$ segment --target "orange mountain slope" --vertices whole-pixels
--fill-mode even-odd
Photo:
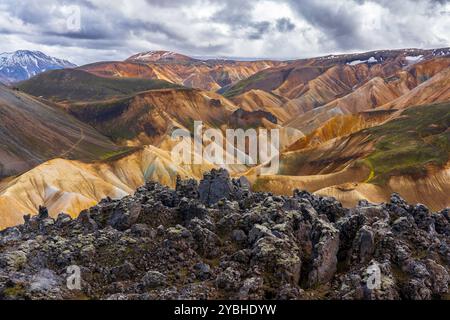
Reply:
[[[0,143],[18,131],[21,160],[29,158],[21,169],[32,169],[22,175],[9,177],[0,181],[0,227],[20,222],[22,213],[34,213],[39,205],[45,204],[53,215],[65,210],[73,215],[106,196],[123,197],[150,178],[172,186],[177,173],[187,177],[199,178],[203,172],[216,166],[206,162],[199,166],[177,165],[169,155],[175,142],[169,137],[175,128],[184,128],[192,132],[194,121],[202,121],[206,128],[217,128],[223,132],[230,128],[253,128],[280,129],[280,169],[277,175],[260,176],[262,166],[224,165],[235,177],[245,173],[256,190],[289,195],[296,187],[337,198],[350,207],[362,199],[376,202],[387,201],[391,192],[398,192],[410,202],[421,202],[436,210],[449,206],[450,144],[450,49],[425,50],[407,49],[331,56],[285,62],[253,61],[202,60],[166,51],[156,51],[137,54],[122,62],[103,62],[84,66],[74,70],[50,71],[18,85],[19,89],[39,97],[35,98],[20,92],[4,88],[0,100],[1,124],[8,129],[6,136],[0,128]],[[44,138],[48,145],[35,143],[32,126],[19,127],[18,123],[36,123],[37,135]],[[0,161],[12,162],[11,155],[0,152]],[[17,148],[16,140],[11,140],[9,148]],[[36,153],[40,161],[30,163]],[[8,167],[5,175],[17,172]],[[23,112],[28,112],[24,121],[20,120]],[[42,155],[38,152],[49,151],[53,153]],[[83,126],[84,137],[78,130]]]
[[[122,62],[104,62],[83,66],[79,68],[97,75],[108,77],[118,77],[139,78],[158,79],[167,81],[188,87],[212,91],[215,91],[247,78],[255,73],[268,68],[280,65],[284,65],[286,63],[275,61],[244,61],[222,60],[201,60],[195,59],[176,53],[164,51],[152,51],[135,55]]]
[[[246,172],[259,190],[269,189],[274,192],[285,194],[292,192],[293,187],[304,188],[310,191],[318,191],[338,197],[348,204],[352,198],[352,205],[359,199],[386,199],[390,192],[398,192],[412,202],[422,202],[436,209],[442,209],[450,205],[448,194],[450,187],[448,177],[450,170],[449,164],[450,158],[450,102],[412,107],[400,112],[379,111],[357,116],[337,116],[315,131],[291,145],[280,157],[280,171],[277,177],[258,177],[259,166]],[[370,125],[370,121],[382,123],[377,125]],[[355,173],[350,175],[344,174],[349,170]],[[370,195],[369,191],[381,191]],[[357,185],[347,185],[352,183]]]

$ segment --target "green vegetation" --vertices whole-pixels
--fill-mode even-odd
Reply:
[[[15,286],[11,287],[5,288],[3,292],[4,297],[11,299],[18,299],[24,296],[25,294],[25,290],[21,284],[16,284]]]
[[[135,151],[139,149],[139,147],[123,147],[123,148],[119,150],[106,153],[101,156],[100,160],[105,161],[115,161],[120,159],[135,152]]]
[[[166,81],[149,79],[133,78],[108,78],[96,76],[84,71],[73,69],[66,69],[47,72],[39,75],[18,85],[19,89],[35,96],[39,96],[56,101],[95,101],[109,99],[116,97],[121,97],[135,93],[144,91],[171,88],[183,88],[183,87]]]
[[[264,80],[266,76],[264,72],[259,72],[252,76],[237,83],[230,88],[225,92],[223,94],[224,97],[229,98],[239,95],[243,93],[247,87],[253,83]]]
[[[420,176],[425,173],[426,165],[431,164],[439,166],[444,166],[449,160],[450,148],[450,103],[439,104],[413,107],[403,112],[401,117],[383,125],[365,130],[376,143],[374,152],[364,160],[373,170],[373,177],[370,182],[383,184],[391,175],[403,175]]]
[[[88,103],[83,103],[75,104],[70,107],[70,113],[82,121],[90,124],[103,134],[115,141],[132,139],[135,138],[140,131],[142,123],[140,120],[144,119],[153,107],[147,104],[143,104],[140,108],[131,109],[130,107],[136,97],[127,97],[122,99]]]

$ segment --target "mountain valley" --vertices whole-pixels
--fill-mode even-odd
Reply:
[[[53,137],[47,132],[25,131],[20,141],[10,145],[2,157],[3,179],[0,183],[1,227],[20,223],[24,213],[35,213],[40,205],[46,205],[53,217],[63,211],[73,216],[106,197],[119,198],[131,193],[146,181],[154,179],[173,188],[177,176],[200,179],[203,173],[219,166],[206,162],[200,165],[176,165],[169,160],[174,141],[170,137],[172,130],[181,128],[192,132],[194,121],[203,121],[205,128],[216,128],[223,132],[230,128],[280,129],[280,169],[277,175],[260,176],[262,166],[226,166],[232,176],[246,176],[255,190],[287,195],[299,188],[325,196],[333,196],[349,208],[362,199],[377,203],[387,201],[391,192],[398,192],[410,203],[420,202],[437,211],[449,206],[449,153],[450,49],[423,50],[407,49],[286,61],[256,61],[200,60],[172,52],[154,51],[137,54],[121,62],[100,62],[72,69],[49,71],[14,85],[14,90],[2,87],[2,112],[10,115],[2,118],[4,129],[24,122],[11,108],[41,108],[49,111],[27,119],[36,125],[44,120],[47,127],[57,123]],[[37,148],[46,153],[29,155],[38,143],[30,141],[33,135],[52,142]],[[3,140],[12,135],[6,131]],[[25,151],[16,151],[20,144]]]

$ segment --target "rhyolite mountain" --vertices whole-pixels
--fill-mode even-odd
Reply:
[[[26,80],[40,73],[51,70],[76,67],[76,65],[68,61],[61,59],[49,56],[39,51],[19,50],[18,51],[6,53],[0,53],[0,82],[7,84]]]
[[[217,59],[202,60],[189,57],[185,55],[167,51],[150,51],[134,55],[124,61],[104,62],[95,63],[80,67],[80,69],[105,77],[129,77],[165,80],[170,82],[188,87],[211,91],[215,91],[234,84],[239,81],[247,78],[259,71],[273,67],[285,65],[286,62],[265,60],[257,61],[241,61]]]
[[[72,69],[48,71],[11,87],[0,87],[0,172],[0,221],[0,237],[0,299],[49,299],[72,298],[150,299],[449,299],[450,231],[450,49],[406,49],[331,56],[281,62],[265,61],[249,62],[193,59],[173,52],[154,51],[138,54],[122,62],[103,62]],[[195,120],[202,120],[206,128],[225,130],[238,127],[280,129],[280,170],[275,175],[260,175],[263,165],[227,165],[223,168],[205,160],[200,164],[177,164],[171,156],[173,130],[181,127],[192,132]],[[82,291],[67,291],[65,268],[75,264],[83,268]],[[379,270],[379,287],[370,286],[374,270]]]
[[[72,159],[52,159],[38,165],[21,176],[0,181],[0,225],[7,226],[21,222],[21,214],[35,212],[42,203],[47,206],[51,216],[55,217],[62,211],[74,216],[106,196],[116,198],[130,193],[145,181],[155,180],[174,187],[177,172],[185,177],[198,178],[202,172],[215,166],[209,163],[181,168],[171,163],[170,152],[174,145],[169,136],[174,128],[185,128],[191,131],[193,120],[203,120],[206,128],[264,127],[280,129],[281,155],[280,170],[277,175],[259,176],[261,167],[240,166],[227,168],[233,176],[247,176],[254,190],[287,195],[297,188],[336,198],[347,207],[353,207],[360,199],[378,203],[389,201],[390,192],[399,192],[409,203],[421,203],[436,211],[450,206],[449,116],[450,102],[450,49],[431,50],[405,49],[330,56],[281,62],[201,60],[170,52],[148,52],[136,55],[122,62],[103,62],[72,69],[51,71],[18,84],[17,88],[41,99],[47,99],[118,145],[131,149],[99,161],[81,163]]]
[[[35,167],[45,161],[60,157],[64,157],[69,159],[94,160],[102,157],[106,154],[113,153],[121,149],[110,140],[96,131],[93,127],[76,119],[58,106],[41,101],[30,95],[9,88],[0,84],[0,179],[18,174]]]

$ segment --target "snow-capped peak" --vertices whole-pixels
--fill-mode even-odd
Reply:
[[[68,61],[48,56],[39,51],[19,50],[14,52],[0,53],[0,82],[11,83],[26,80],[40,73],[50,70],[75,67],[77,66]]]

